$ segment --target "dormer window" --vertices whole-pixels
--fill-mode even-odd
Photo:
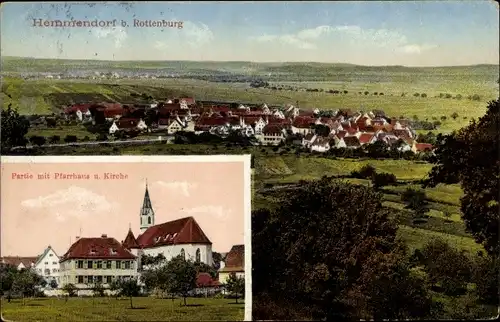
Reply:
[[[97,252],[95,249],[91,249],[90,251],[90,255],[94,255],[98,253]]]
[[[174,233],[172,237],[173,240],[178,234],[176,233]]]
[[[116,255],[117,254],[117,250],[113,248],[110,248],[110,254],[112,255]]]

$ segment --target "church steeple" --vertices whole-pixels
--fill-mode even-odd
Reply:
[[[154,212],[150,198],[148,188],[147,179],[146,182],[146,186],[143,204],[140,215],[140,228],[142,234],[147,228],[148,228],[154,225]]]

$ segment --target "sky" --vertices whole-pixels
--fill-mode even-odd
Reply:
[[[492,0],[473,0],[469,1],[416,1],[262,2],[197,2],[91,3],[8,3],[2,5],[1,34],[1,54],[5,56],[18,56],[48,58],[118,60],[187,60],[285,62],[299,61],[345,63],[372,65],[437,66],[483,64],[499,64],[499,23],[498,4]],[[116,21],[116,27],[72,27],[68,28],[46,27],[34,27],[34,19],[53,20],[81,20]],[[134,20],[159,20],[182,22],[182,27],[134,27]],[[123,27],[122,20],[129,26]]]
[[[2,162],[1,191],[1,256],[38,256],[50,244],[59,256],[63,255],[77,236],[84,237],[100,237],[103,233],[120,241],[124,240],[130,226],[136,238],[140,232],[140,210],[142,206],[147,178],[150,196],[155,214],[155,225],[181,218],[193,216],[212,243],[213,251],[228,252],[233,245],[244,243],[244,219],[246,203],[244,191],[244,180],[245,167],[243,162],[233,162],[115,163],[5,163],[3,158]],[[90,174],[91,179],[87,180],[36,179],[38,173],[48,173],[52,175],[57,172],[68,173]],[[106,172],[128,174],[128,179],[116,180],[93,180],[94,173],[101,175]],[[12,174],[32,173],[35,179],[12,179]]]

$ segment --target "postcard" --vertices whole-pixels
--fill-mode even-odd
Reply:
[[[123,314],[136,321],[167,320],[242,320],[251,318],[250,171],[249,156],[228,156],[143,157],[135,156],[104,157],[1,157],[1,251],[2,277],[11,276],[10,285],[2,284],[2,314],[5,319],[15,321],[33,319],[40,321],[89,319],[99,313],[101,320],[119,320]],[[58,307],[56,311],[44,311],[43,306]]]

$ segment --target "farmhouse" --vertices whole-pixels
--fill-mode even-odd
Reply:
[[[116,121],[115,120],[109,129],[109,134],[114,134],[118,131],[129,131],[134,130],[143,131],[147,129],[148,128],[144,121],[141,119],[136,119],[126,118],[128,119],[121,118],[120,120]]]
[[[269,124],[264,127],[262,131],[262,135],[258,136],[262,144],[267,145],[277,145],[284,141],[286,137],[286,132],[285,127],[279,124]]]

